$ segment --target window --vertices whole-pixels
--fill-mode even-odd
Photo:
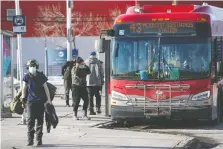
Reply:
[[[160,38],[160,42],[158,42],[158,38],[142,38],[139,37],[135,38],[117,38],[113,41],[112,46],[112,70],[111,74],[115,77],[120,78],[132,79],[136,80],[139,79],[139,75],[140,71],[144,71],[148,72],[149,80],[153,79],[172,80],[180,79],[181,80],[204,78],[208,77],[210,74],[211,52],[211,39],[207,37],[203,38],[195,37],[164,37]]]
[[[7,9],[7,14],[6,12],[7,16],[7,21],[12,21],[13,20],[13,16],[17,15],[16,14],[16,13],[15,9]],[[22,9],[20,9],[20,14],[22,14]]]

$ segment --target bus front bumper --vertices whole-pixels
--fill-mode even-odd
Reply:
[[[163,117],[163,115],[161,114],[157,114],[157,107],[147,108],[145,112],[144,107],[125,106],[113,106],[112,104],[111,109],[111,114],[112,120],[118,120],[137,119],[145,119],[153,117]],[[180,119],[210,119],[212,116],[212,108],[209,104],[208,106],[196,106],[173,107],[171,108],[171,112],[169,112],[168,117]],[[160,110],[170,111],[170,109],[166,108],[160,108]],[[164,116],[167,117],[167,115]]]

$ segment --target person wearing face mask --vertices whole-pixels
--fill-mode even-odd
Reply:
[[[90,75],[90,70],[88,66],[84,63],[84,60],[80,57],[79,56],[76,60],[76,62],[72,68],[71,72],[72,76],[72,97],[74,105],[73,108],[73,113],[74,111],[73,117],[75,120],[79,120],[79,118],[77,116],[78,108],[80,101],[81,97],[82,98],[84,102],[83,107],[83,119],[87,120],[91,119],[87,116],[88,100],[88,95],[86,87],[86,77],[89,73]]]
[[[44,103],[47,102],[51,104],[52,104],[50,97],[50,94],[47,85],[47,80],[46,76],[42,73],[38,71],[39,65],[37,61],[35,60],[29,60],[27,63],[27,68],[29,72],[25,75],[23,79],[22,98],[22,102],[26,104],[28,117],[27,125],[28,127],[28,142],[27,146],[32,146],[34,143],[33,138],[34,140],[34,135],[35,131],[36,133],[37,146],[42,145],[42,138],[43,132],[42,134],[44,115]],[[34,130],[35,124],[35,120],[37,120],[36,131]]]

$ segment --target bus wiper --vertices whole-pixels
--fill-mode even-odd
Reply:
[[[169,64],[168,64],[164,57],[163,55],[163,63],[165,67],[165,63],[166,64],[172,74],[174,74],[174,75],[176,79],[173,80],[175,81],[179,81],[179,85],[181,85],[179,87],[182,89],[181,87],[182,83],[183,84],[181,81],[179,76],[177,76],[176,71],[175,73]]]
[[[178,79],[179,79],[179,75],[178,77],[177,74],[173,71],[172,67],[168,64],[164,57],[163,56],[163,61],[164,67],[166,65],[170,71],[172,73],[173,73],[175,78]],[[164,77],[163,76],[163,78],[164,78]]]

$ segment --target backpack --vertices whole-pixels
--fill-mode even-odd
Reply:
[[[67,66],[65,70],[63,78],[66,80],[72,79],[71,78],[71,74],[72,66]]]
[[[10,110],[12,113],[16,113],[20,115],[23,114],[24,108],[23,109],[23,104],[20,99],[22,92],[20,91],[17,96],[16,95],[10,104]]]

